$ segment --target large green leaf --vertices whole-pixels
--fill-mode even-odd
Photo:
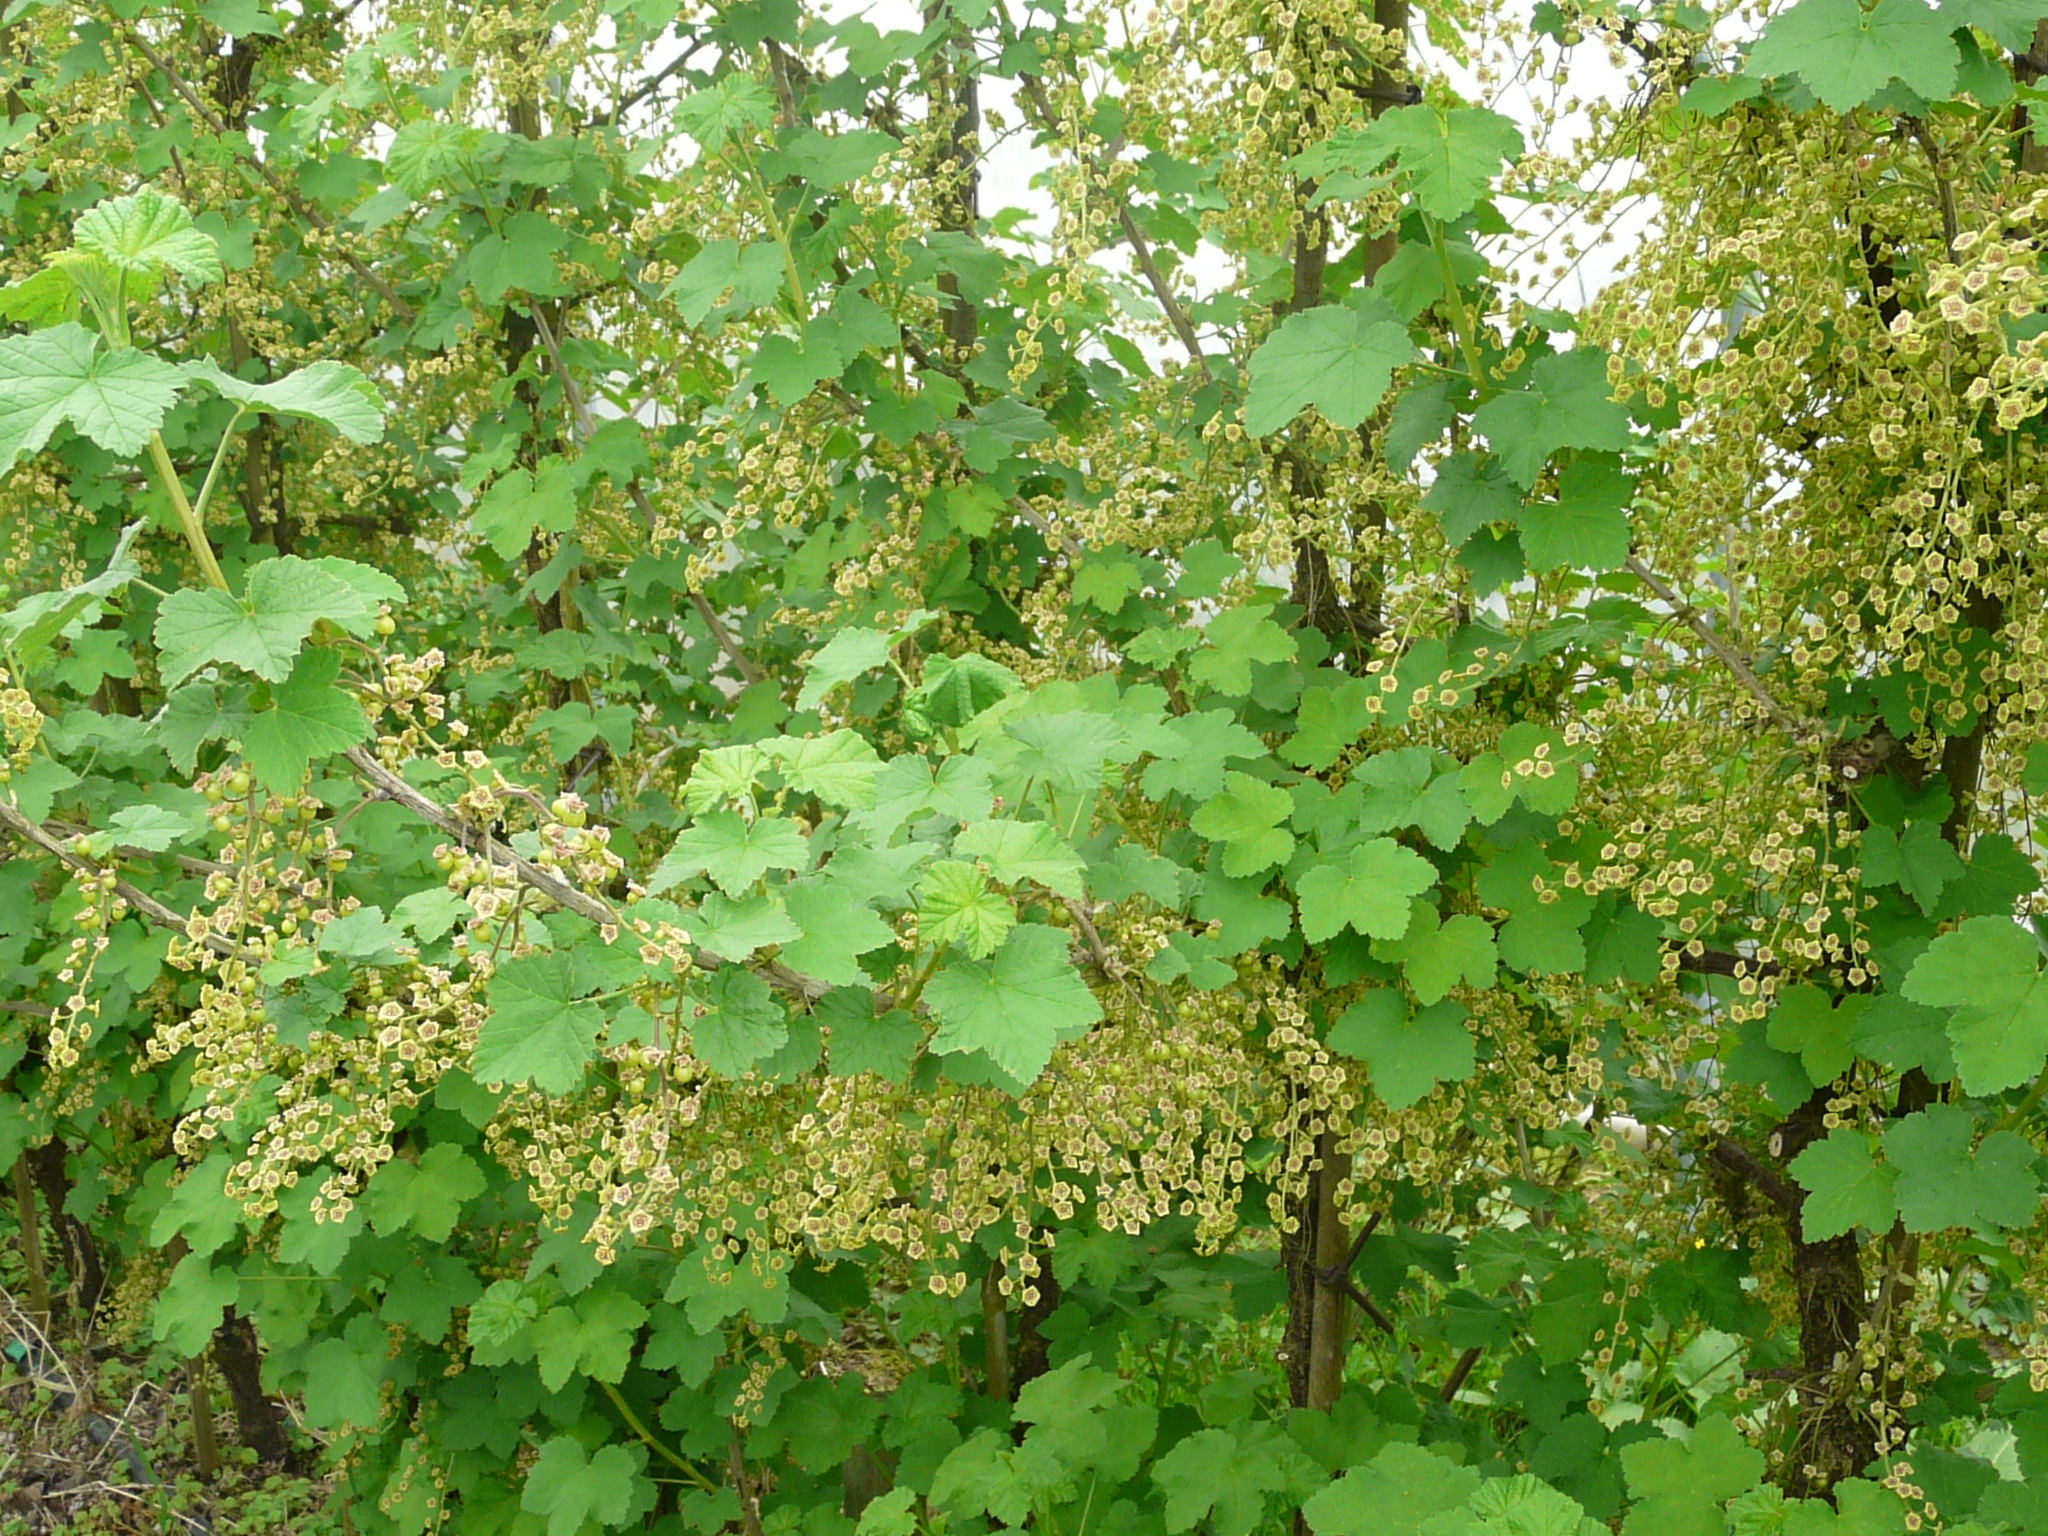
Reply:
[[[1444,108],[1432,103],[1419,103],[1383,113],[1363,127],[1342,130],[1328,141],[1296,157],[1300,169],[1323,176],[1333,171],[1367,172],[1391,159],[1407,178],[1415,204],[1436,220],[1451,221],[1463,216],[1484,194],[1503,163],[1518,160],[1525,146],[1521,132],[1510,118],[1486,108]]]
[[[1379,939],[1399,939],[1409,926],[1412,899],[1434,885],[1437,873],[1428,860],[1388,838],[1374,838],[1353,848],[1345,859],[1320,861],[1296,882],[1302,933],[1312,944],[1325,942],[1348,925],[1360,934]]]
[[[241,731],[244,753],[261,783],[278,794],[297,794],[310,763],[346,749],[371,736],[371,724],[363,709],[345,689],[336,686],[341,664],[340,652],[322,647],[302,655],[287,681],[273,690],[269,707],[255,712]]]
[[[1746,71],[1759,76],[1798,74],[1826,106],[1843,113],[1865,104],[1894,78],[1930,101],[1944,100],[1954,88],[1960,54],[1948,35],[1959,21],[1917,0],[1881,0],[1866,10],[1857,0],[1804,0],[1773,18],[1750,51]]]
[[[243,380],[204,359],[183,364],[184,375],[207,385],[223,397],[265,414],[314,421],[361,445],[380,441],[384,430],[384,407],[375,385],[357,369],[332,360],[318,361],[267,384]]]
[[[333,558],[316,561],[290,556],[259,563],[250,573],[242,599],[217,589],[186,589],[170,594],[160,606],[155,631],[165,683],[174,686],[204,665],[234,665],[274,683],[287,677],[303,643],[323,619],[356,633],[366,633],[379,601],[403,592],[394,581],[371,569]]]
[[[1244,407],[1245,430],[1258,437],[1278,430],[1311,405],[1337,427],[1355,428],[1376,408],[1391,382],[1393,372],[1415,353],[1405,327],[1381,306],[1351,307],[1326,305],[1288,316],[1250,360],[1251,384]]]
[[[45,446],[56,429],[66,422],[99,446],[118,454],[134,456],[147,444],[178,396],[184,379],[179,368],[131,348],[102,349],[93,333],[72,321],[24,335],[0,338],[0,473]]]
[[[560,1095],[575,1089],[596,1052],[596,1040],[606,1018],[600,1004],[584,999],[593,982],[573,954],[557,951],[506,960],[493,974],[488,989],[490,1008],[478,1039],[472,1071],[479,1082],[489,1085],[530,1082],[546,1093]]]
[[[930,1048],[939,1053],[981,1051],[1018,1081],[1029,1083],[1041,1075],[1059,1041],[1077,1037],[1103,1017],[1102,1008],[1068,960],[1068,936],[1061,930],[1041,925],[1023,925],[1012,930],[989,962],[955,961],[942,968],[926,987],[925,999],[941,1022]]]
[[[218,247],[213,238],[197,228],[189,212],[176,200],[150,187],[133,194],[108,200],[81,215],[74,226],[74,241],[78,249],[96,255],[118,270],[149,277],[166,268],[194,283],[218,282],[224,277]]]
[[[1890,1227],[1897,1211],[1894,1195],[1897,1172],[1876,1160],[1876,1143],[1868,1133],[1843,1126],[1806,1148],[1787,1166],[1807,1192],[1800,1217],[1806,1241],[1816,1242],[1852,1231],[1859,1225],[1880,1233]]]
[[[1548,458],[1563,447],[1612,452],[1626,448],[1630,438],[1627,411],[1611,398],[1605,354],[1593,349],[1584,348],[1541,358],[1533,365],[1528,386],[1497,395],[1474,412],[1472,423],[1504,465],[1511,480],[1526,490],[1534,486]]]
[[[1968,920],[1955,931],[1937,938],[1916,960],[1901,989],[1909,1001],[1954,1010],[1947,1025],[1955,1063],[1964,1088],[1972,1094],[1997,1093],[2034,1079],[2048,1058],[2048,992],[2039,975],[2036,944],[2030,932],[2007,918],[1981,917]]]

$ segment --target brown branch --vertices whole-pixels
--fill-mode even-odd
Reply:
[[[1728,952],[1702,949],[1697,955],[1687,947],[1677,947],[1678,969],[1687,973],[1723,976],[1738,979],[1749,977],[1768,980],[1781,974],[1783,967],[1775,961],[1765,961]]]
[[[164,56],[152,47],[135,29],[127,28],[120,33],[152,67],[158,70],[188,106],[215,135],[225,138],[235,137],[228,126]],[[245,157],[270,189],[285,201],[297,216],[321,230],[332,230],[332,222],[284,181],[250,150]],[[415,312],[380,275],[349,251],[337,245],[337,252],[358,277],[388,304],[401,323],[411,323]]]
[[[99,874],[105,867],[73,849],[10,804],[0,800],[0,824],[20,838],[82,873]],[[117,880],[114,892],[151,922],[182,934],[189,933],[190,919],[144,892],[126,880]],[[262,958],[219,935],[208,934],[203,941],[206,947],[225,957]]]
[[[1214,378],[1190,319],[1160,268],[1127,202],[1119,207],[1119,225],[1132,247],[1136,263],[1190,359],[1206,382]],[[1056,131],[1057,118],[1038,74],[1021,75],[1024,91],[1020,101],[1028,103],[1039,128],[1049,135]],[[1107,149],[1093,169],[1104,176],[1121,146],[1121,140]]]
[[[1631,555],[1626,562],[1627,568],[1647,585],[1729,670],[1760,705],[1778,728],[1798,741],[1812,735],[1811,730],[1773,697],[1741,653],[1716,631],[1699,609],[1680,596],[1639,558]]]
[[[1760,1158],[1730,1138],[1724,1136],[1718,1138],[1708,1150],[1711,1158],[1723,1167],[1745,1179],[1774,1204],[1789,1221],[1797,1222],[1803,1205],[1803,1195]]]
[[[1439,1401],[1446,1404],[1452,1403],[1465,1385],[1482,1354],[1482,1346],[1474,1345],[1466,1349],[1459,1358],[1439,1394]]]
[[[597,429],[579,386],[567,368],[552,329],[537,304],[531,307],[531,319],[569,404],[579,445],[588,442]],[[765,680],[764,672],[747,656],[718,613],[700,591],[687,594],[693,608],[708,627],[716,643],[749,686]],[[659,518],[637,475],[627,485],[628,494],[652,530]]]
[[[347,760],[372,789],[374,796],[403,806],[468,847],[474,834],[438,803],[379,761],[370,750],[360,744],[347,750]],[[505,845],[493,841],[484,852],[491,862],[513,873],[520,882],[558,905],[603,927],[622,927],[621,917],[607,902],[581,891]]]

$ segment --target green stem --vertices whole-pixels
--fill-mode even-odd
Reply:
[[[222,591],[228,590],[228,584],[213,552],[204,530],[179,478],[160,433],[152,432],[149,443],[150,458],[159,480],[171,500],[185,537],[197,560],[208,584]]]
[[[687,1476],[694,1485],[708,1492],[716,1492],[718,1486],[696,1467],[676,1454],[654,1436],[631,1408],[614,1384],[600,1381],[599,1384],[629,1427],[649,1448]]]
[[[239,407],[223,433],[197,499],[193,505],[193,515],[202,528],[206,511],[215,489],[227,452],[240,421],[247,412],[247,407]]]
[[[1457,280],[1440,221],[1424,216],[1431,245],[1437,257],[1445,292],[1445,301],[1478,399],[1482,402],[1492,397],[1494,391],[1485,374],[1477,346],[1476,323],[1467,309]]]
[[[2020,1125],[2037,1105],[2048,1088],[2048,1071],[2040,1075],[2024,1097],[2001,1122],[1999,1129],[2010,1131]]]
[[[777,216],[772,198],[750,152],[742,145],[734,143],[745,169],[747,186],[757,202],[764,221],[785,258],[786,278],[797,322],[800,326],[809,318],[810,310],[806,292],[788,233]]]

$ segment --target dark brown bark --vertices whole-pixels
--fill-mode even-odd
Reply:
[[[1007,1305],[1000,1288],[1003,1271],[1001,1260],[992,1263],[985,1276],[982,1291],[984,1362],[984,1391],[989,1398],[1006,1401],[1012,1398]]]
[[[1062,1303],[1061,1289],[1049,1263],[1043,1263],[1033,1283],[1036,1298],[1026,1302],[1019,1315],[1011,1385],[1012,1397],[1031,1381],[1044,1374],[1049,1368],[1049,1341],[1043,1333],[1043,1326]]]
[[[1784,1217],[1797,1296],[1803,1379],[1799,1387],[1801,1412],[1795,1449],[1787,1468],[1786,1492],[1802,1497],[1822,1493],[1844,1478],[1857,1477],[1876,1455],[1876,1425],[1854,1389],[1854,1366],[1861,1328],[1868,1317],[1866,1280],[1860,1250],[1853,1232],[1811,1243],[1805,1239],[1801,1211],[1793,1210]],[[1782,1165],[1826,1133],[1823,1123],[1833,1086],[1822,1086],[1773,1133],[1771,1152]]]
[[[981,108],[972,52],[956,34],[935,51],[927,68],[927,98],[932,118],[947,122],[945,148],[932,171],[941,192],[937,215],[941,228],[971,235],[978,221]],[[943,319],[948,349],[957,363],[964,363],[972,354],[978,339],[978,308],[961,295],[957,278],[949,272],[939,275],[939,288],[952,298]],[[944,14],[935,4],[925,9],[927,26]]]
[[[17,1161],[13,1171],[13,1190],[20,1233],[20,1240],[29,1289],[29,1309],[32,1319],[38,1327],[47,1329],[50,1323],[51,1295],[41,1239],[41,1214],[36,1198],[31,1161],[25,1152]]]
[[[27,1154],[35,1179],[63,1247],[69,1282],[69,1299],[83,1318],[89,1321],[96,1312],[106,1289],[107,1275],[88,1226],[65,1209],[71,1186],[67,1170],[68,1149],[60,1137]]]
[[[188,1404],[191,1420],[195,1472],[202,1482],[209,1482],[218,1474],[220,1463],[218,1443],[212,1400],[212,1382],[206,1354],[203,1352],[188,1364],[186,1371]]]
[[[279,1404],[264,1392],[261,1380],[261,1351],[253,1325],[231,1307],[214,1335],[213,1352],[231,1396],[240,1443],[256,1453],[259,1461],[296,1469],[298,1461],[285,1430],[284,1418]]]

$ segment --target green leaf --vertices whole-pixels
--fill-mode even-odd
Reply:
[[[1460,451],[1449,456],[1437,468],[1435,476],[1421,504],[1437,513],[1446,541],[1455,548],[1464,544],[1476,531],[1495,523],[1520,523],[1523,500],[1498,455]]]
[[[161,806],[144,804],[124,808],[108,818],[105,829],[114,847],[162,853],[177,844],[193,840],[203,834],[203,821],[193,814],[181,814]]]
[[[402,930],[386,921],[381,906],[367,905],[331,920],[319,932],[319,948],[322,953],[361,960],[373,964],[395,964],[400,960],[399,947],[403,942]]]
[[[1556,501],[1533,501],[1520,509],[1518,521],[1523,548],[1531,570],[1543,572],[1565,567],[1598,571],[1615,570],[1627,562],[1631,537],[1625,512],[1633,497],[1634,482],[1617,461],[1603,456],[1581,456],[1560,474]]]
[[[714,1074],[735,1079],[786,1044],[790,1035],[787,1014],[764,981],[737,966],[724,966],[713,973],[699,998],[690,1024],[691,1050]]]
[[[775,301],[784,286],[786,265],[780,246],[769,240],[741,246],[736,240],[724,239],[708,242],[665,287],[662,298],[674,300],[683,319],[690,325],[701,325],[716,307],[729,301],[731,312],[741,314]]]
[[[1960,857],[1943,836],[1939,824],[1928,821],[1910,821],[1901,833],[1881,824],[1865,828],[1860,849],[1861,883],[1866,887],[1895,886],[1914,900],[1924,914],[1932,914],[1946,885],[1962,877],[1966,869]]]
[[[287,681],[272,691],[270,708],[256,711],[241,730],[244,754],[262,785],[278,794],[297,794],[302,785],[310,763],[347,749],[371,736],[371,725],[360,704],[344,689],[334,685],[341,667],[341,654],[325,647],[303,654]]]
[[[815,188],[837,188],[859,180],[870,174],[881,160],[901,147],[901,142],[889,133],[871,129],[856,129],[829,136],[808,127],[797,133],[785,146],[764,157],[763,170],[771,176],[800,178]]]
[[[956,657],[933,657],[927,661],[917,697],[924,711],[938,724],[959,728],[996,703],[1024,687],[1020,678],[1008,667],[972,652]]]
[[[104,601],[120,594],[142,570],[130,551],[145,525],[139,521],[128,525],[123,531],[103,573],[77,585],[60,590],[32,594],[0,616],[0,638],[22,667],[32,669],[40,664],[60,636],[76,637],[104,611]]]
[[[470,249],[467,272],[479,298],[488,305],[500,305],[511,290],[538,296],[558,295],[567,291],[557,275],[555,256],[572,245],[572,236],[541,213],[518,212],[505,221],[503,232],[487,234]]]
[[[980,1050],[1011,1076],[1027,1084],[1037,1078],[1049,1062],[1057,1042],[1086,1033],[1103,1015],[1101,1007],[1068,960],[1068,937],[1060,930],[1038,924],[1014,928],[988,964],[955,961],[941,969],[926,987],[925,1000],[941,1022],[930,1049],[942,1053]]]
[[[1443,108],[1424,102],[1384,113],[1362,128],[1345,129],[1297,159],[1300,168],[1319,175],[1335,169],[1370,170],[1393,158],[1409,180],[1413,202],[1434,219],[1447,222],[1461,218],[1485,193],[1504,162],[1516,161],[1525,149],[1522,135],[1512,120],[1486,108]]]
[[[2025,1140],[2006,1131],[1995,1131],[1974,1147],[1974,1122],[1968,1111],[1954,1104],[1937,1103],[1892,1123],[1883,1134],[1886,1160],[1897,1172],[1896,1197],[1899,1216],[1908,1231],[1927,1232],[1950,1227],[2023,1228],[2033,1225],[2040,1208],[2038,1184],[2032,1168],[2035,1152]]]
[[[233,664],[276,684],[286,678],[305,640],[323,619],[360,633],[375,614],[374,601],[385,589],[365,582],[372,577],[402,595],[396,583],[352,562],[329,560],[314,561],[288,556],[259,563],[249,573],[245,595],[239,599],[217,589],[183,589],[167,596],[160,607],[154,631],[166,686],[174,686],[205,664]]]
[[[800,794],[812,794],[837,809],[865,808],[872,802],[883,764],[872,746],[855,731],[842,729],[816,737],[777,739],[769,744],[787,785]]]
[[[43,449],[58,426],[67,422],[100,447],[124,456],[136,455],[148,442],[179,395],[184,376],[176,367],[132,348],[101,349],[93,333],[72,321],[46,329],[0,339],[0,473],[4,473],[23,457]]]
[[[561,1390],[578,1371],[598,1381],[616,1383],[624,1377],[639,1329],[649,1318],[648,1308],[617,1290],[604,1289],[571,1304],[558,1305],[539,1317],[532,1328],[536,1360],[543,1384],[552,1392]]]
[[[1283,826],[1294,808],[1291,796],[1283,789],[1265,783],[1246,774],[1233,771],[1226,776],[1226,787],[1197,810],[1190,824],[1195,832],[1222,845],[1222,869],[1227,876],[1240,879],[1284,862],[1294,853],[1295,837]]]
[[[863,988],[837,988],[818,1003],[813,1016],[829,1030],[828,1049],[829,1070],[834,1076],[847,1077],[869,1072],[895,1084],[906,1082],[924,1035],[910,1015],[899,1009],[876,1016],[874,995]]]
[[[1376,754],[1353,769],[1352,780],[1365,788],[1358,812],[1360,830],[1372,834],[1408,827],[1419,829],[1433,846],[1446,851],[1456,847],[1473,814],[1454,773],[1435,774],[1435,759],[1427,749],[1414,747]]]
[[[1380,305],[1366,308],[1324,305],[1289,316],[1252,355],[1244,415],[1245,430],[1256,438],[1278,431],[1311,405],[1336,427],[1355,428],[1378,406],[1396,370],[1415,355],[1405,327]]]
[[[918,886],[919,935],[923,941],[937,947],[955,943],[977,960],[991,956],[1017,922],[1011,901],[993,888],[987,875],[978,866],[960,861],[937,861],[928,868]]]
[[[1377,957],[1402,964],[1404,978],[1419,1000],[1432,1005],[1460,983],[1482,989],[1494,985],[1498,960],[1497,943],[1492,925],[1472,914],[1458,914],[1441,920],[1427,904],[1418,901],[1408,930],[1398,941],[1374,943],[1373,952]]]
[[[472,1071],[477,1080],[487,1085],[533,1082],[544,1094],[566,1094],[582,1081],[585,1068],[595,1056],[597,1038],[606,1018],[597,1002],[580,1000],[591,985],[572,954],[558,951],[515,958],[499,964],[488,985],[490,1008],[478,1039]]]
[[[1405,1109],[1428,1095],[1440,1082],[1458,1082],[1469,1078],[1477,1067],[1473,1038],[1466,1025],[1467,1009],[1454,1001],[1440,1001],[1411,1016],[1399,992],[1382,989],[1369,992],[1340,1016],[1328,1035],[1329,1049],[1367,1064],[1375,1091],[1391,1109]]]
[[[239,1279],[231,1269],[213,1269],[205,1255],[195,1250],[180,1260],[155,1302],[152,1324],[154,1338],[168,1345],[180,1358],[191,1359],[207,1349],[227,1307],[235,1302],[239,1289]]]
[[[670,853],[662,860],[649,879],[648,889],[656,894],[700,873],[708,875],[726,893],[739,896],[771,869],[803,870],[810,861],[809,843],[797,823],[782,817],[764,816],[750,822],[734,811],[707,812],[679,835]]]
[[[1619,1452],[1630,1493],[1637,1501],[1624,1527],[1625,1536],[1720,1536],[1724,1529],[1721,1505],[1752,1487],[1764,1476],[1764,1455],[1748,1445],[1726,1416],[1716,1415],[1700,1419],[1686,1440],[1654,1439],[1627,1445]]]
[[[720,77],[715,84],[681,99],[674,108],[678,124],[708,152],[716,154],[731,139],[747,139],[774,120],[775,100],[767,88],[749,75],[737,73]]]
[[[713,892],[706,895],[695,917],[689,923],[689,933],[700,948],[709,953],[734,962],[746,961],[757,949],[782,944],[801,938],[802,929],[790,915],[779,893],[753,892],[735,901]]]
[[[1750,51],[1744,72],[1763,77],[1798,74],[1829,109],[1845,113],[1863,105],[1895,78],[1929,101],[1945,100],[1954,88],[1959,55],[1950,35],[1958,20],[1917,0],[1880,0],[1866,11],[1857,0],[1802,0],[1772,19]]]
[[[1364,733],[1372,719],[1364,702],[1377,692],[1371,679],[1353,678],[1334,687],[1310,685],[1303,691],[1296,710],[1296,734],[1285,743],[1281,754],[1287,762],[1318,772],[1329,769]],[[1216,758],[1213,773],[1215,787],[1221,788],[1221,760]],[[1145,774],[1146,793],[1152,793],[1153,772],[1161,766],[1157,764]],[[1230,753],[1244,758],[1261,756],[1257,749]],[[1231,728],[1244,732],[1256,746],[1258,738],[1233,722]],[[1211,712],[1227,722],[1227,712]],[[1194,791],[1197,795],[1215,792],[1211,789]]]
[[[1306,1501],[1301,1511],[1315,1536],[1419,1536],[1430,1517],[1461,1507],[1480,1486],[1480,1474],[1418,1445],[1398,1441],[1385,1445],[1366,1465],[1354,1468]]]
[[[1253,1421],[1240,1428],[1208,1428],[1189,1435],[1153,1464],[1150,1476],[1164,1498],[1164,1524],[1169,1533],[1187,1532],[1206,1517],[1215,1536],[1248,1536],[1264,1519],[1269,1497],[1290,1488],[1306,1460],[1274,1425]]]
[[[416,1164],[399,1157],[383,1165],[366,1188],[371,1228],[382,1237],[409,1227],[428,1243],[444,1243],[454,1231],[464,1205],[484,1192],[487,1185],[481,1168],[457,1146],[441,1142],[426,1149]]]
[[[121,271],[152,277],[165,268],[196,284],[219,282],[224,275],[216,242],[195,226],[191,216],[179,201],[147,187],[137,193],[104,201],[79,217],[73,229],[77,249],[94,254]]]
[[[1226,763],[1235,759],[1258,759],[1266,754],[1262,740],[1225,710],[1220,709],[1168,719],[1159,737],[1147,745],[1158,757],[1140,777],[1144,793],[1156,801],[1176,792],[1201,801],[1223,791]]]
[[[1801,1212],[1802,1232],[1809,1243],[1848,1233],[1860,1225],[1878,1233],[1889,1229],[1897,1213],[1894,1192],[1897,1175],[1894,1169],[1876,1162],[1876,1142],[1868,1133],[1844,1126],[1806,1148],[1787,1167],[1807,1192]]]
[[[1398,940],[1410,925],[1411,899],[1434,886],[1437,872],[1428,860],[1386,837],[1372,839],[1352,849],[1347,861],[1320,861],[1296,883],[1302,935],[1311,943],[1323,943],[1347,926],[1368,937]]]
[[[539,1314],[539,1304],[521,1281],[509,1278],[496,1281],[470,1306],[465,1330],[475,1362],[486,1366],[499,1365],[515,1359],[532,1359],[531,1329]]]
[[[1079,900],[1085,895],[1083,861],[1049,823],[991,819],[963,829],[954,840],[953,851],[958,855],[983,861],[996,880],[1008,886],[1026,880],[1033,881],[1063,896]]]
[[[1846,1071],[1853,1060],[1852,1030],[1867,1000],[1847,997],[1835,1001],[1815,985],[1800,984],[1781,991],[1769,1019],[1766,1039],[1773,1048],[1798,1055],[1811,1083],[1829,1083]]]
[[[814,710],[837,686],[854,680],[870,670],[887,664],[894,636],[870,629],[850,628],[839,632],[816,651],[806,667],[806,681],[798,696],[796,708],[801,711]]]
[[[344,1337],[326,1339],[310,1348],[305,1358],[306,1383],[302,1394],[306,1421],[315,1428],[332,1430],[352,1427],[371,1428],[382,1419],[381,1387],[385,1376],[388,1339],[384,1329],[375,1318],[359,1313],[350,1323]]]
[[[518,468],[499,475],[472,508],[472,526],[499,557],[513,560],[527,549],[536,533],[566,534],[574,527],[577,513],[577,473],[572,465],[558,459],[544,462],[537,475]]]
[[[183,364],[184,375],[206,384],[223,397],[266,414],[317,422],[360,445],[380,441],[384,431],[384,406],[377,388],[359,370],[335,361],[318,361],[268,384],[245,381],[202,359]]]
[[[2048,989],[2039,982],[2036,942],[2026,929],[2003,917],[1978,917],[1933,941],[1915,962],[1901,989],[1908,1000],[1932,1007],[1954,1009],[1947,1028],[1958,1073],[1967,1093],[1996,1094],[2034,1079],[2048,1056]]]
[[[961,822],[978,822],[990,816],[994,795],[988,769],[973,757],[953,756],[934,764],[921,757],[908,754],[890,759],[875,782],[873,803],[847,817],[849,825],[865,832],[877,846],[886,846],[902,825],[931,816],[945,816]]]
[[[1550,455],[1564,448],[1617,452],[1627,447],[1630,439],[1627,411],[1611,398],[1605,354],[1588,347],[1541,358],[1532,366],[1529,386],[1497,395],[1475,411],[1472,424],[1499,457],[1511,480],[1525,490],[1533,487]]]
[[[1973,27],[1985,32],[2011,52],[2024,52],[2030,48],[2037,23],[2048,13],[2041,0],[1942,0],[1940,15],[1944,25],[1952,31],[1965,27]]]
[[[1193,680],[1229,697],[1240,697],[1250,692],[1252,666],[1259,663],[1272,664],[1293,660],[1298,649],[1296,640],[1268,618],[1272,604],[1254,604],[1222,611],[1210,619],[1203,632],[1205,644],[1188,663],[1187,672]]]
[[[783,892],[789,914],[801,927],[802,937],[784,946],[781,958],[795,970],[835,985],[853,985],[866,980],[857,957],[895,941],[896,931],[834,881],[811,881],[790,884]]]
[[[15,322],[34,330],[77,319],[81,306],[80,288],[60,265],[44,268],[19,281],[0,287],[0,320]]]
[[[522,1510],[547,1517],[547,1536],[578,1536],[590,1522],[612,1527],[625,1525],[634,1506],[639,1461],[624,1445],[608,1444],[588,1455],[580,1442],[565,1435],[549,1439],[528,1471],[519,1504]]]

